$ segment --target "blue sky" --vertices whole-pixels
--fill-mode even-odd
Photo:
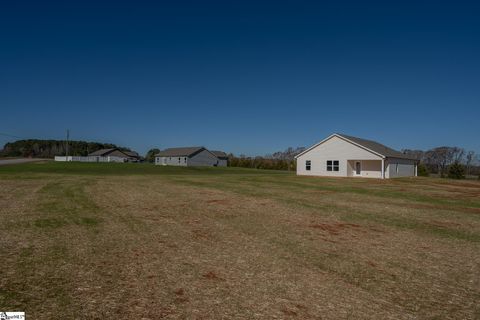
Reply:
[[[0,5],[0,132],[22,137],[61,139],[69,127],[72,139],[108,142],[129,147],[144,154],[149,148],[200,145],[238,154],[262,155],[294,146],[309,146],[335,131],[377,140],[395,148],[413,148],[426,149],[442,145],[457,145],[480,153],[480,3],[456,1],[377,1],[126,1],[84,1],[4,1]],[[15,139],[0,135],[0,145]]]

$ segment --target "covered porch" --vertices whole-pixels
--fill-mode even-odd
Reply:
[[[385,178],[385,162],[383,159],[379,160],[366,160],[359,159],[355,160],[347,160],[347,177],[355,177],[376,178]]]

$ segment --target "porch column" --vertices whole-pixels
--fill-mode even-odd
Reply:
[[[383,158],[382,157],[381,164],[381,178],[384,179],[385,179],[385,168],[384,166],[385,162]]]

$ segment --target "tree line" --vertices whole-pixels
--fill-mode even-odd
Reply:
[[[480,175],[479,156],[473,151],[467,151],[463,148],[457,147],[442,146],[425,151],[419,150],[414,150],[406,149],[402,150],[403,153],[410,156],[415,159],[419,160],[419,175],[423,175],[436,174],[442,177],[459,178],[463,178],[470,175]]]
[[[7,157],[27,157],[50,158],[57,156],[62,156],[66,155],[67,144],[66,141],[60,140],[49,140],[30,139],[26,140],[18,140],[14,142],[5,143],[3,150],[0,151],[0,156]],[[80,141],[68,141],[68,153],[72,156],[87,156],[88,154],[101,149],[112,148],[118,148],[123,151],[131,151],[130,149],[123,147],[119,147],[113,144],[107,143]]]
[[[228,154],[228,165],[234,167],[240,167],[261,169],[282,170],[287,170],[292,171],[296,170],[296,162],[294,157],[306,149],[305,147],[298,147],[296,148],[290,147],[285,150],[273,153],[274,154],[268,154],[264,156],[248,157],[244,155],[236,156],[232,154]]]

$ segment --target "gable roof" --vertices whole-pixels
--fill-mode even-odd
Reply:
[[[118,151],[124,154],[126,157],[139,158],[139,156],[137,152],[131,151],[123,151],[117,148],[109,148],[105,149],[101,149],[88,154],[88,156],[109,156],[107,155],[115,151]]]
[[[110,153],[116,150],[119,150],[116,148],[110,148],[106,149],[100,149],[89,154],[89,156],[102,156],[106,154]]]
[[[369,140],[347,135],[334,133],[325,139],[316,144],[297,155],[295,158],[309,151],[314,148],[333,137],[337,137],[358,146],[384,158],[397,158],[415,160],[411,157],[398,151],[388,147],[382,144],[372,140]]]
[[[178,148],[169,148],[162,151],[161,151],[155,155],[157,156],[164,157],[181,156],[185,156],[190,157],[204,150],[206,150],[206,148],[202,147],[180,147]]]
[[[131,157],[139,158],[140,157],[138,153],[134,151],[121,151],[125,154]]]
[[[222,151],[212,150],[213,151],[209,151],[213,154],[218,158],[228,158],[227,154],[226,153]]]

